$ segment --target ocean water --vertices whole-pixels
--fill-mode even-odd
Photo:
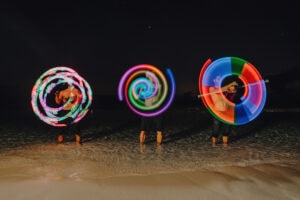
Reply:
[[[126,110],[111,110],[105,109],[97,111],[93,116],[89,116],[80,123],[83,145],[75,145],[73,134],[65,136],[65,144],[56,145],[56,137],[59,129],[49,126],[33,115],[21,116],[4,120],[0,125],[0,169],[20,167],[19,172],[32,176],[67,177],[88,178],[93,179],[129,175],[142,175],[183,171],[204,170],[222,166],[247,166],[265,163],[292,163],[300,161],[300,135],[299,112],[268,110],[264,111],[258,118],[248,124],[241,126],[234,126],[229,145],[225,147],[220,143],[215,147],[211,147],[211,137],[212,123],[210,114],[204,110],[192,108],[172,109],[164,115],[164,137],[162,146],[156,146],[156,136],[154,132],[147,133],[145,145],[139,145],[139,117]]]

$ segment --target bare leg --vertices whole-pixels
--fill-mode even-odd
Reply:
[[[157,144],[160,145],[161,145],[163,136],[162,137],[162,132],[161,131],[157,131]]]
[[[145,131],[142,130],[140,133],[140,144],[144,144],[145,142],[146,135]]]
[[[225,147],[228,146],[228,136],[224,136],[222,137],[223,143],[224,148]]]
[[[217,137],[214,137],[213,135],[212,140],[212,147],[215,147],[217,143]]]
[[[80,135],[76,134],[75,135],[75,139],[77,144],[81,144],[81,139]]]
[[[59,134],[57,139],[57,143],[60,144],[63,142],[64,138],[62,134]]]

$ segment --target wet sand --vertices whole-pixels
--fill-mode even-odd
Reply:
[[[76,174],[71,174],[67,177],[60,177],[26,176],[25,172],[20,173],[15,168],[7,169],[1,169],[0,186],[0,198],[3,199],[93,199],[142,199],[235,199],[265,199],[283,199],[299,199],[300,195],[300,165],[299,163],[286,166],[282,163],[278,164],[267,164],[244,167],[224,167],[208,170],[160,174],[155,174],[144,176],[123,176],[100,179],[96,179],[90,178],[86,179],[77,177]],[[3,175],[4,171],[6,175]]]
[[[0,199],[18,200],[47,199],[116,199],[140,199],[209,199],[250,199],[273,199],[300,199],[300,160],[292,162],[274,162],[258,164],[250,164],[243,166],[232,166],[228,165],[205,167],[201,169],[171,169],[155,168],[156,164],[145,166],[143,160],[123,162],[121,166],[116,166],[120,161],[109,160],[114,163],[103,163],[99,157],[105,156],[100,153],[101,146],[95,142],[81,146],[70,143],[63,145],[49,144],[29,146],[2,153],[0,163]],[[142,171],[134,171],[135,167],[137,170],[140,166]]]
[[[201,115],[200,119],[196,115],[185,112],[180,114],[181,118],[176,115],[172,115],[169,120],[176,121],[176,126],[172,125],[167,128],[162,148],[157,148],[154,135],[148,134],[145,146],[141,147],[138,143],[138,126],[136,122],[106,119],[107,121],[121,124],[104,123],[102,119],[83,130],[83,145],[79,146],[75,144],[73,136],[68,137],[63,145],[55,144],[57,131],[37,123],[12,125],[4,124],[0,126],[1,133],[0,138],[0,199],[19,200],[45,199],[49,200],[70,199],[110,199],[114,200],[135,199],[141,200],[146,199],[169,199],[176,200],[189,199],[256,200],[300,200],[300,164],[298,115],[283,115],[275,122],[274,113],[263,122],[259,120],[259,126],[247,126],[236,130],[241,135],[226,148],[219,145],[215,148],[210,147],[210,118]],[[121,117],[125,115],[111,115]]]

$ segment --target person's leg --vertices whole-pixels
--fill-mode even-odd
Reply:
[[[228,136],[223,136],[225,135],[222,136],[223,146],[228,146]]]
[[[58,134],[57,141],[58,144],[62,144],[64,140],[64,136],[68,133],[68,126],[64,126],[66,127],[61,127],[60,129],[60,133]]]
[[[81,137],[80,132],[79,125],[78,123],[74,123],[70,125],[71,132],[75,134],[75,140],[77,144],[81,144]]]
[[[162,136],[162,131],[156,131],[157,135],[157,144],[160,145],[162,144],[163,134]]]
[[[221,125],[221,122],[218,120],[214,118],[213,119],[213,125],[212,140],[212,146],[215,146],[217,144],[217,140]]]
[[[230,130],[231,130],[231,126],[227,124],[224,124],[223,127],[223,132],[224,130],[222,138],[223,144],[225,146],[229,145],[228,144],[229,138],[228,138]]]
[[[162,144],[163,135],[162,132],[163,129],[162,116],[156,116],[153,120],[157,136],[157,144],[160,145]]]
[[[68,133],[69,129],[69,127],[67,126],[62,126],[64,127],[59,127],[59,133],[57,139],[57,143],[59,144],[63,143],[64,139],[64,136]],[[65,110],[61,110],[60,112],[59,110],[58,116],[63,116],[67,114],[69,112]],[[60,123],[68,124],[69,120],[68,122],[69,119],[66,119],[64,120]]]
[[[57,138],[57,142],[58,144],[62,144],[64,139],[63,134],[59,134]]]
[[[144,144],[145,142],[146,136],[146,132],[143,130],[141,130],[140,133],[140,138],[139,136],[140,142],[140,144]]]
[[[81,136],[79,134],[75,134],[75,140],[77,144],[81,144]]]
[[[146,117],[142,117],[141,120],[141,125],[140,129],[141,129],[139,138],[140,140],[140,144],[144,144],[145,143],[146,135],[146,130],[148,130],[148,119]]]

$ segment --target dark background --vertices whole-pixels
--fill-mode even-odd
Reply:
[[[198,88],[197,83],[201,67],[208,58],[215,59],[228,56],[237,56],[249,61],[257,68],[265,79],[269,79],[267,106],[274,107],[294,107],[299,108],[299,71],[300,67],[299,50],[299,13],[297,4],[286,1],[275,2],[251,1],[218,1],[214,0],[200,1],[131,1],[111,0],[90,3],[84,0],[80,3],[72,2],[39,1],[35,2],[24,1],[17,3],[1,3],[0,10],[0,35],[1,39],[0,52],[1,80],[0,78],[1,104],[4,109],[1,114],[4,119],[8,112],[12,110],[31,112],[30,97],[32,87],[40,75],[50,68],[57,66],[68,66],[73,68],[90,83],[94,93],[94,104],[101,108],[112,108],[120,106],[117,97],[117,88],[120,78],[126,70],[135,65],[145,63],[154,65],[162,69],[171,68],[175,76],[177,87],[177,95],[175,103],[182,105],[203,105],[196,97]]]

